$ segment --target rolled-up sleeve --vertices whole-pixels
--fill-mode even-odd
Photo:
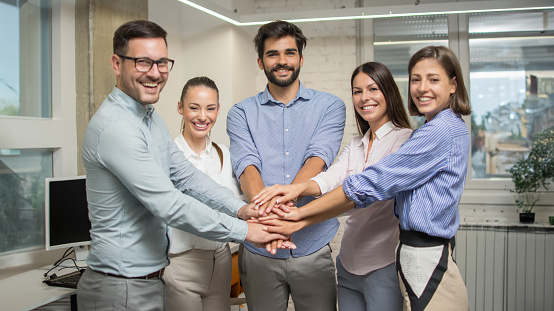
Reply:
[[[249,128],[247,117],[244,110],[245,108],[239,103],[230,109],[227,116],[227,132],[230,139],[230,151],[232,167],[237,179],[237,181],[248,166],[253,165],[260,171],[262,162],[253,138]]]
[[[325,161],[326,168],[330,167],[334,160],[339,150],[343,136],[346,116],[346,109],[343,101],[335,97],[332,103],[328,106],[326,111],[317,128],[317,130],[313,135],[305,154],[303,161],[304,162],[311,157],[318,157]]]

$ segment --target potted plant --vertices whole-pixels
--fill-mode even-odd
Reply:
[[[527,157],[515,163],[509,171],[515,188],[509,191],[515,193],[515,201],[519,209],[521,209],[520,216],[520,221],[526,223],[534,223],[534,215],[533,208],[540,199],[541,190],[546,189],[547,191],[550,183],[550,179],[554,177],[554,127],[541,132],[534,134],[532,138],[532,148]]]

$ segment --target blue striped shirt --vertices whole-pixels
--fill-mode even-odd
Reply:
[[[412,135],[401,147],[397,152],[384,158],[377,163],[365,169],[362,173],[348,177],[343,184],[343,189],[348,198],[356,203],[356,209],[368,206],[375,201],[381,201],[395,198],[395,212],[399,220],[401,229],[422,232],[432,236],[447,238],[453,238],[458,228],[460,220],[458,206],[465,182],[467,170],[470,140],[467,128],[463,120],[451,110],[447,109],[442,111],[416,131]]]
[[[336,96],[327,93],[306,88],[301,83],[295,99],[286,105],[274,99],[266,87],[265,91],[239,102],[229,110],[227,118],[227,132],[230,138],[230,150],[232,163],[235,174],[239,178],[249,164],[255,166],[261,174],[265,186],[291,183],[307,159],[311,157],[318,157],[325,161],[326,167],[331,165],[340,147],[344,129],[346,108],[344,102]],[[243,243],[250,252],[269,257],[278,258],[299,257],[311,254],[329,243],[338,230],[339,224],[335,218],[303,229],[293,234],[292,238],[298,249],[293,250],[277,250],[277,254],[273,255],[248,243]],[[307,196],[298,202],[297,206],[301,206],[314,199]]]

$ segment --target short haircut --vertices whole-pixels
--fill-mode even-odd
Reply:
[[[411,58],[408,66],[409,80],[411,84],[411,75],[413,67],[420,61],[425,59],[432,58],[436,59],[444,69],[450,79],[455,79],[456,85],[456,91],[450,98],[446,108],[450,108],[454,113],[461,115],[467,115],[471,114],[471,107],[467,91],[464,82],[461,67],[457,58],[453,52],[449,48],[442,46],[427,46],[415,53]],[[411,115],[416,116],[423,116],[423,114],[419,112],[410,94],[408,97],[408,108]]]
[[[299,54],[302,55],[303,48],[306,46],[307,38],[303,34],[300,28],[293,24],[285,21],[280,20],[276,20],[261,26],[258,31],[258,32],[253,41],[259,58],[263,60],[263,56],[265,45],[265,40],[268,38],[280,38],[286,36],[291,36],[295,38],[296,43]]]
[[[351,78],[351,89],[353,92],[353,83],[354,79],[358,74],[362,73],[366,74],[373,79],[382,93],[386,101],[387,115],[390,121],[396,126],[402,128],[411,128],[409,119],[402,100],[399,90],[389,69],[381,63],[377,62],[367,62],[357,67],[354,71]],[[363,136],[370,128],[369,122],[363,119],[354,107],[355,117],[359,134]]]
[[[147,20],[133,20],[122,25],[115,31],[113,39],[113,52],[117,55],[123,55],[127,54],[129,41],[136,38],[163,38],[167,47],[167,32],[161,27],[155,23]]]

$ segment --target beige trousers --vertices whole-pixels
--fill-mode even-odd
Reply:
[[[170,265],[166,268],[163,279],[167,286],[166,303],[168,311],[184,310],[191,311],[230,311],[230,299],[231,277],[232,270],[231,261],[231,253],[228,245],[213,251],[193,249],[176,255],[170,255]]]
[[[431,247],[414,247],[403,245],[399,249],[400,266],[397,261],[400,286],[403,298],[403,311],[418,311],[422,310],[431,311],[468,311],[469,307],[467,290],[457,265],[453,260],[451,244]],[[434,272],[429,274],[430,279],[426,278],[425,270],[429,270],[429,262],[438,263],[434,268]]]

